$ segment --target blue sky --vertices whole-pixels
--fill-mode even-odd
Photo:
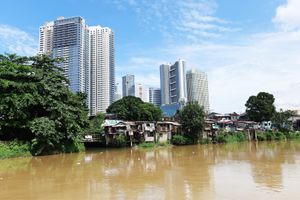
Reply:
[[[25,1],[12,0],[1,2],[0,23],[0,53],[9,52],[24,55],[33,55],[37,52],[39,26],[60,16],[82,16],[89,25],[109,26],[115,32],[116,42],[116,68],[117,82],[121,83],[120,76],[130,73],[135,74],[137,82],[150,86],[159,86],[159,65],[168,62],[174,62],[180,58],[186,60],[188,68],[197,68],[206,72],[209,79],[210,106],[213,111],[220,112],[243,112],[245,102],[250,95],[254,95],[261,91],[265,91],[274,94],[277,108],[290,109],[300,109],[300,30],[300,0],[253,0],[249,1],[233,0],[77,0],[51,0],[46,1],[30,0]]]

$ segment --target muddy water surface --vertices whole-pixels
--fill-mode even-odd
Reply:
[[[19,158],[0,160],[0,200],[7,200],[29,199],[38,200],[64,200],[125,199],[231,199],[300,199],[300,141],[290,142],[258,143],[245,143],[225,145],[205,145],[165,148],[153,150],[111,149],[100,149],[78,154],[71,154],[26,158]]]

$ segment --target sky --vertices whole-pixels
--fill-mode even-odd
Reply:
[[[61,16],[67,17],[80,16],[84,18],[89,26],[98,25],[111,28],[115,32],[116,64],[116,74],[117,82],[121,85],[121,76],[134,73],[136,82],[152,87],[159,87],[159,65],[166,63],[173,63],[179,59],[185,59],[188,69],[197,68],[208,73],[210,109],[215,112],[244,112],[247,99],[252,95],[256,95],[262,91],[274,94],[276,107],[284,109],[300,109],[300,0],[253,0],[249,1],[233,0],[43,0],[29,0],[25,1],[11,0],[1,2],[0,23],[0,53],[8,52],[23,55],[36,55],[38,46],[39,27],[48,21],[52,21]]]

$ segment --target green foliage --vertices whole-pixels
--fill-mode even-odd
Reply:
[[[118,147],[122,147],[126,146],[126,139],[124,134],[119,134],[119,136],[118,134],[114,140],[114,146]]]
[[[101,134],[103,131],[103,127],[101,125],[103,124],[105,115],[103,113],[99,113],[95,116],[90,118],[92,119],[89,120],[89,127],[87,131],[88,133],[97,134]]]
[[[193,140],[190,139],[190,138],[183,135],[174,135],[173,137],[172,135],[171,143],[175,145],[184,145],[193,144]]]
[[[19,57],[15,55],[0,55],[0,111],[1,115],[0,120],[0,139],[5,140],[11,140],[18,139],[32,142],[32,151],[34,155],[46,154],[56,152],[64,152],[66,145],[78,142],[82,136],[88,124],[87,112],[87,108],[85,104],[85,95],[80,93],[76,94],[71,92],[67,85],[70,82],[62,75],[62,69],[55,66],[56,60],[51,59],[46,56],[24,57]]]
[[[145,142],[141,143],[137,146],[140,148],[153,148],[157,145],[155,143],[151,142]]]
[[[22,142],[14,140],[6,144],[0,142],[0,159],[6,158],[17,157],[30,156],[30,146],[29,142]]]
[[[263,132],[258,132],[256,133],[257,135],[257,140],[260,141],[266,141],[267,139],[267,137],[265,133]]]
[[[266,131],[264,132],[257,132],[257,137],[258,141],[267,141],[280,140],[293,139],[293,134],[295,133],[289,132],[272,131]]]
[[[47,117],[42,117],[40,118],[36,118],[32,121],[31,121],[29,126],[31,131],[35,134],[35,138],[32,141],[32,151],[33,151],[35,155],[45,154],[50,153],[56,149],[59,144],[61,139],[64,136],[60,133],[57,133],[55,129],[55,122]],[[46,150],[47,152],[44,151]]]
[[[300,132],[296,131],[297,132],[288,131],[290,132],[285,132],[285,135],[287,139],[299,139],[300,137]]]
[[[245,134],[241,132],[237,132],[239,133],[222,133],[218,134],[216,138],[215,139],[217,143],[228,143],[241,142],[246,140]]]
[[[170,146],[170,143],[168,142],[160,142],[156,143],[152,142],[142,142],[144,143],[140,143],[138,146],[138,147],[143,149],[152,148],[168,147]]]
[[[279,112],[275,112],[273,118],[272,117],[272,122],[275,124],[279,131],[287,131],[291,129],[292,125],[290,123],[289,125],[288,119],[293,116],[296,116],[296,111],[289,110],[283,111],[281,108]]]
[[[211,139],[209,138],[204,138],[200,139],[199,143],[202,144],[208,144],[212,143]]]
[[[150,103],[145,103],[139,98],[131,96],[127,96],[115,102],[107,108],[107,113],[115,114],[117,115],[119,119],[131,121],[157,121],[161,120],[162,114],[161,110],[157,107]]]
[[[205,113],[202,106],[201,108],[197,102],[189,102],[188,104],[184,106],[182,110],[179,113],[179,119],[182,126],[182,130],[184,131],[184,135],[191,140],[193,144],[198,143],[198,142],[201,137],[202,132],[204,124]]]
[[[273,95],[265,92],[261,92],[256,96],[250,96],[245,105],[246,107],[246,111],[247,117],[251,120],[258,122],[265,121],[270,121],[274,115],[275,113],[275,108],[274,103],[275,99]]]
[[[275,132],[275,140],[286,140],[287,139],[285,134],[282,132]]]

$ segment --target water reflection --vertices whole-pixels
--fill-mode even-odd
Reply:
[[[296,173],[300,165],[299,162],[300,142],[279,142],[277,143],[241,143],[226,145],[205,145],[167,148],[152,150],[139,150],[127,149],[101,150],[77,154],[72,154],[27,158],[0,160],[0,199],[218,199],[223,198],[236,199],[245,197],[245,191],[255,197],[271,197],[275,195],[297,194],[297,190],[293,190],[292,186],[300,177],[300,173]],[[233,191],[236,186],[242,192]]]

